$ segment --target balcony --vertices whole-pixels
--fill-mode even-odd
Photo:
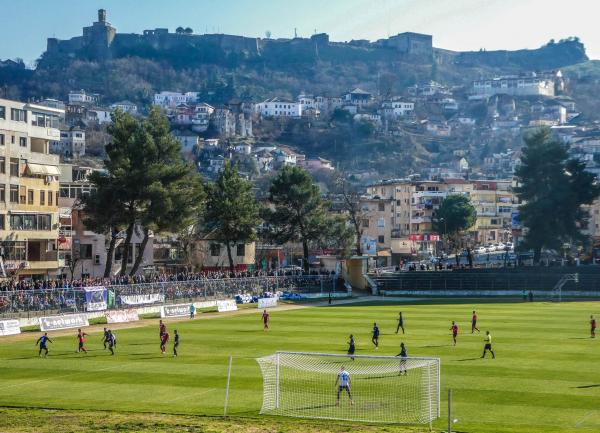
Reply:
[[[430,216],[411,216],[410,221],[410,223],[418,224],[425,223],[431,223],[432,221],[432,217]]]
[[[447,196],[447,192],[441,191],[417,191],[413,192],[412,197],[416,199],[420,198],[431,197],[444,198]]]

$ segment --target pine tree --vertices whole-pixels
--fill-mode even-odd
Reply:
[[[230,270],[233,274],[235,268],[231,249],[236,242],[245,243],[256,240],[257,230],[260,221],[258,204],[252,191],[252,184],[240,177],[236,168],[227,160],[224,167],[215,182],[208,184],[206,188],[207,192],[207,200],[206,213],[204,217],[206,228],[212,232],[220,242],[225,244],[227,251]]]
[[[328,230],[331,220],[327,212],[327,204],[322,198],[318,186],[314,184],[312,177],[300,167],[285,166],[272,181],[269,199],[274,209],[265,210],[265,219],[269,226],[268,236],[279,243],[294,242],[301,242],[303,249],[303,264],[305,271],[309,271],[309,245],[311,241],[318,242]]]
[[[519,218],[526,231],[524,242],[520,247],[534,250],[534,262],[539,262],[543,248],[559,250],[563,244],[582,241],[581,228],[588,216],[582,205],[590,205],[600,194],[600,187],[597,183],[593,174],[585,171],[585,165],[577,160],[569,159],[566,144],[552,137],[549,129],[544,128],[523,138],[525,145],[522,151],[521,163],[516,172],[519,184],[515,191],[521,203],[519,210]]]

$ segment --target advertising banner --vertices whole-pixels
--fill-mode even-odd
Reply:
[[[259,298],[258,301],[258,308],[261,309],[273,307],[277,307],[277,298],[275,297],[271,297],[269,298]]]
[[[139,305],[156,303],[160,303],[164,302],[165,298],[164,294],[155,293],[153,294],[147,294],[125,295],[120,295],[120,299],[122,304],[129,305]]]
[[[0,336],[6,336],[19,334],[21,333],[20,328],[20,324],[18,320],[3,320],[5,321],[0,321]]]
[[[161,307],[161,318],[176,317],[180,317],[189,316],[190,312],[190,308],[191,304],[179,304],[175,305],[165,305]]]
[[[103,287],[84,287],[86,302],[86,311],[103,311],[107,309],[107,289]]]
[[[221,312],[236,311],[238,308],[235,300],[218,300],[217,302],[217,306],[218,312]]]
[[[138,312],[134,309],[126,309],[124,310],[110,310],[105,312],[105,316],[108,324],[115,323],[123,323],[137,321],[139,320]]]
[[[58,330],[64,329],[85,327],[89,326],[89,322],[86,314],[72,314],[70,315],[60,316],[40,317],[39,320],[40,328],[42,332]]]

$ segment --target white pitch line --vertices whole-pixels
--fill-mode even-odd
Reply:
[[[578,428],[588,419],[596,413],[595,409],[594,411],[589,412],[580,419],[575,425],[576,428]]]
[[[163,403],[167,404],[186,398],[196,397],[210,392],[216,390],[216,388],[211,388],[195,393],[190,394],[192,395],[185,395],[169,400]]]

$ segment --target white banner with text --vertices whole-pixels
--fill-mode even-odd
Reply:
[[[222,312],[235,311],[238,309],[237,304],[235,300],[217,300],[217,308],[218,312]]]

